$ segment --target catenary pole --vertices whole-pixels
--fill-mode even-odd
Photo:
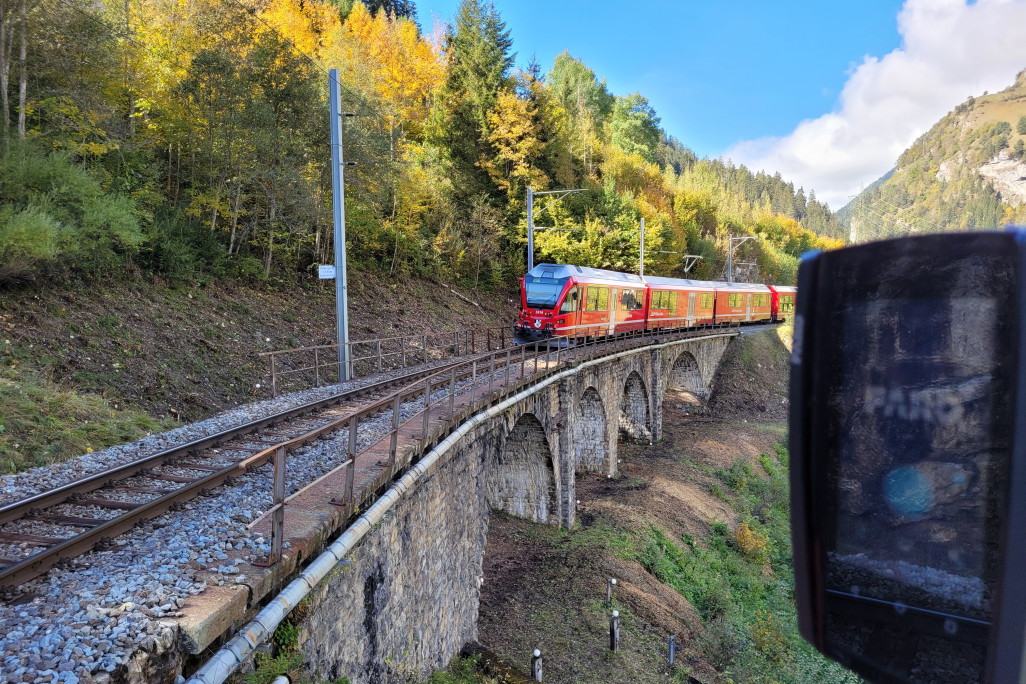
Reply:
[[[346,261],[343,154],[342,145],[342,118],[339,77],[337,69],[330,69],[329,76],[330,118],[334,227],[334,254],[336,270],[336,304],[339,381],[346,381],[352,377],[351,357],[349,353],[348,304]]]
[[[534,247],[533,234],[533,217],[534,213],[533,208],[533,189],[527,186],[527,228],[528,232],[527,263],[527,269],[529,273],[533,268],[534,262],[533,251]]]
[[[640,220],[640,249],[639,270],[639,274],[642,278],[644,275],[644,254],[645,219],[642,217]]]

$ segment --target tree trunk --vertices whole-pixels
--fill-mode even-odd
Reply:
[[[19,57],[20,64],[19,81],[19,114],[18,125],[19,139],[23,141],[26,133],[27,67],[27,0],[21,0],[20,52]]]
[[[271,269],[273,250],[274,225],[276,214],[276,203],[272,197],[269,218],[269,232],[268,247],[265,264],[265,278],[269,278]]]
[[[8,84],[10,60],[10,39],[14,35],[9,36],[6,23],[7,15],[6,0],[0,0],[0,114],[3,120],[3,127],[2,152],[5,157],[9,150],[9,132],[10,124],[8,90]],[[13,19],[11,25],[13,29]]]
[[[240,166],[238,171],[235,197],[233,205],[229,247],[228,254],[232,256],[236,238],[236,232],[238,224],[239,211],[239,207],[241,196],[242,170]]]

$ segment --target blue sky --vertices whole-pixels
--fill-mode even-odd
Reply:
[[[519,66],[526,66],[533,54],[546,72],[563,49],[582,59],[618,95],[639,91],[648,98],[662,118],[663,127],[702,156],[718,156],[739,140],[787,134],[801,119],[818,116],[831,108],[844,83],[847,71],[867,54],[885,54],[900,44],[894,18],[902,3],[892,0],[850,3],[798,0],[787,2],[680,2],[640,0],[636,3],[559,0],[520,0],[495,3],[512,33]],[[459,0],[418,0],[417,5],[421,26],[430,31],[433,16],[451,19]]]
[[[634,3],[574,0],[512,0],[495,3],[512,34],[518,65],[525,66],[534,55],[545,71],[563,49],[582,59],[618,95],[639,91],[654,105],[666,130],[701,156],[726,157],[757,170],[777,171],[839,208],[849,196],[890,169],[899,154],[933,123],[969,95],[1005,88],[1026,65],[1026,0],[936,0],[788,1],[682,2],[639,0]],[[453,16],[460,0],[416,0],[421,27],[430,32],[435,17],[446,21]]]

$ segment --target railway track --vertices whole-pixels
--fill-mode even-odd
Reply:
[[[278,447],[294,448],[345,427],[351,414],[379,405],[386,407],[397,386],[400,394],[427,378],[468,362],[468,357],[356,388],[265,417],[183,444],[75,481],[65,485],[0,507],[0,544],[33,552],[21,558],[0,557],[0,587],[11,588],[37,577],[61,562],[92,550],[105,548],[113,539],[141,523],[158,516],[267,462]],[[54,536],[52,532],[38,533],[40,527],[70,532],[69,536]]]
[[[238,477],[267,462],[281,447],[290,450],[351,426],[353,417],[397,409],[401,402],[423,393],[424,379],[431,388],[432,377],[442,378],[441,385],[455,383],[456,368],[491,356],[491,369],[480,366],[480,377],[475,370],[472,377],[492,387],[492,380],[481,380],[505,372],[505,383],[498,379],[498,387],[510,386],[510,369],[519,366],[522,379],[524,362],[552,354],[548,350],[511,359],[508,353],[505,368],[495,367],[496,354],[477,354],[372,383],[246,423],[83,478],[57,488],[0,507],[0,548],[19,549],[22,557],[7,557],[0,551],[0,588],[8,591],[40,575],[62,562],[90,551],[109,547],[116,537]],[[350,451],[354,450],[356,439],[350,434]],[[566,357],[575,355],[576,349],[565,350]],[[702,331],[683,332],[686,337]],[[51,531],[55,528],[63,532],[58,536]],[[423,433],[428,434],[426,417]]]

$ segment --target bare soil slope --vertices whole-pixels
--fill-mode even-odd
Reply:
[[[334,286],[324,283],[280,291],[269,288],[256,289],[235,283],[169,286],[140,279],[123,284],[92,280],[73,285],[52,284],[0,290],[0,402],[7,396],[9,412],[23,414],[17,424],[0,416],[0,464],[38,464],[40,459],[24,449],[40,450],[48,438],[40,432],[51,422],[64,420],[54,407],[79,403],[68,399],[68,393],[106,398],[105,407],[82,416],[94,424],[105,417],[104,410],[116,414],[135,412],[137,422],[147,430],[205,418],[223,409],[268,396],[265,380],[267,360],[258,356],[260,352],[335,342]],[[355,271],[350,274],[350,333],[353,340],[510,324],[516,304],[508,297],[469,292],[460,293],[481,306],[467,303],[444,285],[422,280],[395,278]],[[95,450],[142,434],[117,430],[111,440],[96,436],[90,443]],[[46,384],[45,399],[26,401],[26,387]],[[163,419],[158,425],[146,419],[145,415]]]

